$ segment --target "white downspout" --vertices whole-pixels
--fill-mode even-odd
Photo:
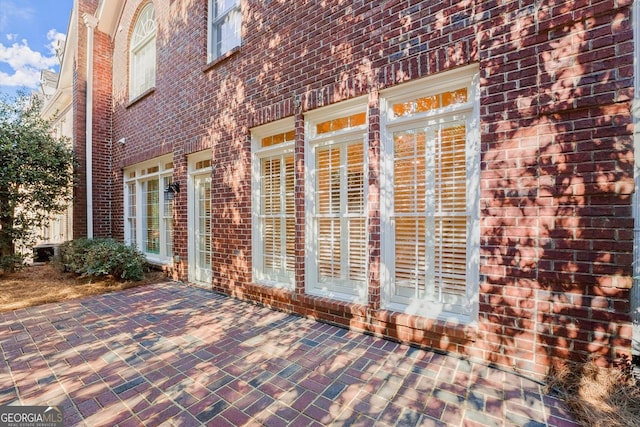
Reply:
[[[89,239],[93,238],[93,200],[92,141],[93,131],[92,133],[93,111],[93,61],[94,29],[98,23],[98,19],[94,16],[84,13],[83,20],[87,28],[87,71],[86,94],[86,120],[85,124],[86,128],[86,194],[87,236]]]

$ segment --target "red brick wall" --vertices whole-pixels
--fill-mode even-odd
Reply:
[[[111,199],[110,188],[112,183],[110,146],[112,129],[111,116],[112,112],[111,91],[111,50],[109,37],[94,29],[93,73],[92,148],[94,228],[93,232],[96,237],[111,235]],[[73,237],[78,238],[87,236],[87,189],[86,178],[87,130],[86,126],[87,110],[87,49],[88,29],[83,18],[84,14],[93,15],[98,4],[98,0],[84,0],[78,3],[77,24],[78,31],[77,40],[77,52],[75,60],[73,96],[74,134],[73,143],[77,161],[76,171],[77,183],[74,187]]]
[[[592,0],[536,2],[532,1],[386,1],[269,2],[243,1],[243,45],[238,51],[212,64],[206,65],[207,1],[155,2],[158,29],[156,88],[134,104],[128,98],[128,39],[141,2],[127,1],[113,43],[113,141],[126,136],[127,144],[113,147],[114,196],[111,210],[113,235],[122,238],[122,168],[165,153],[174,153],[174,179],[185,184],[187,155],[206,148],[213,150],[213,289],[288,311],[414,343],[474,356],[533,375],[544,375],[548,366],[568,358],[582,359],[594,353],[606,362],[630,350],[628,303],[631,283],[633,160],[629,105],[632,87],[632,37],[629,1]],[[379,139],[378,90],[475,62],[480,69],[481,159],[481,243],[480,312],[477,325],[448,324],[379,309],[379,235],[376,208],[370,216],[371,263],[370,278],[372,293],[368,307],[304,295],[304,206],[297,205],[296,291],[288,292],[251,283],[250,127],[293,115],[296,119],[296,164],[304,165],[304,112],[360,95],[370,96],[370,163],[377,160],[376,143]],[[186,192],[176,198],[175,252],[185,261],[187,257]],[[304,176],[297,170],[296,199],[304,201]],[[368,201],[373,208],[379,201],[372,195]],[[186,279],[184,262],[178,269]]]
[[[628,353],[630,333],[628,321],[632,247],[631,195],[633,191],[633,159],[629,102],[632,96],[632,36],[629,1],[626,5],[609,1],[555,2],[544,8],[498,14],[496,8],[488,11],[494,17],[480,24],[479,45],[482,86],[482,228],[481,343],[484,357],[531,372],[566,358],[619,357],[618,350]]]
[[[93,99],[93,133],[92,137],[93,143],[92,147],[93,153],[93,184],[94,237],[108,237],[112,235],[112,203],[114,183],[119,183],[122,177],[120,171],[114,172],[112,165],[112,100],[111,95],[112,91],[111,80],[112,73],[111,48],[111,42],[109,36],[96,30],[94,37],[93,80],[94,84]]]

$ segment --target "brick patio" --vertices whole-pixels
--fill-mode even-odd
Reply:
[[[425,351],[234,300],[196,287],[171,282],[77,300],[0,313],[0,405],[57,405],[63,409],[65,425],[108,426],[173,425],[177,426],[224,425],[310,426],[315,425],[411,426],[415,425],[576,426],[561,400],[544,393],[542,385],[512,373],[433,352]]]

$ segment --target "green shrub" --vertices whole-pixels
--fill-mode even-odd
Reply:
[[[21,270],[24,266],[24,256],[18,254],[14,254],[16,255],[11,255],[0,257],[0,271],[5,272],[12,272]]]
[[[146,261],[144,255],[134,248],[115,241],[111,239],[76,239],[62,245],[60,251],[62,269],[84,275],[94,277],[111,275],[115,278],[123,280],[141,280],[146,270]]]
[[[83,238],[81,239],[77,239],[65,242],[61,244],[59,249],[60,253],[60,266],[62,271],[74,272],[78,274],[82,274],[84,270],[85,266],[86,253],[93,244],[97,241],[94,240]]]

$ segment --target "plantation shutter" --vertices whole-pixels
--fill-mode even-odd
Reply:
[[[366,222],[364,214],[364,155],[362,142],[349,142],[317,148],[316,161],[317,180],[316,184],[317,210],[316,220],[317,224],[318,253],[317,257],[318,278],[320,282],[329,282],[346,286],[353,282],[364,282],[366,278]]]
[[[412,130],[394,133],[394,203],[395,213],[394,217],[395,227],[395,275],[396,291],[398,295],[408,297],[418,296],[422,297],[425,291],[426,247],[426,218],[425,214],[426,198],[426,171],[425,167],[426,139],[424,132]]]
[[[211,191],[211,176],[203,176],[196,179],[197,199],[198,197],[197,228],[196,233],[198,237],[197,249],[198,263],[198,268],[207,270],[210,270],[212,265],[212,236]]]
[[[348,245],[348,279],[351,280],[364,282],[366,279],[366,234],[364,210],[365,205],[364,194],[364,161],[363,144],[360,143],[356,144],[347,145],[346,185],[346,208],[348,235],[347,243]]]
[[[165,256],[170,257],[173,255],[173,206],[174,202],[172,198],[165,197],[163,207],[163,227],[165,252]],[[167,188],[173,181],[172,177],[163,177],[163,189]]]
[[[268,275],[272,275],[272,279],[282,278],[287,275],[292,276],[294,271],[295,256],[294,163],[293,155],[285,155],[262,159],[261,164],[261,176],[260,180],[262,188],[260,194],[261,217],[263,233],[262,239],[263,245],[263,269]]]
[[[262,162],[262,168],[263,174],[261,178],[262,186],[261,196],[263,201],[261,201],[263,224],[263,250],[264,268],[272,271],[279,268],[280,250],[280,222],[276,215],[280,207],[280,192],[278,190],[280,186],[280,158],[274,159],[264,159]]]
[[[323,148],[318,150],[317,159],[317,186],[318,208],[318,276],[320,281],[341,277],[340,215],[340,150],[338,146],[334,148]]]
[[[143,184],[144,192],[143,190],[144,204],[143,209],[145,217],[144,220],[145,228],[144,232],[145,236],[144,243],[144,252],[152,254],[159,254],[160,250],[160,228],[159,183],[158,179],[152,179]]]
[[[284,188],[285,200],[284,198],[285,205],[283,210],[285,215],[284,219],[285,241],[285,271],[293,277],[295,268],[295,242],[296,238],[295,229],[295,179],[294,156],[289,155],[284,157],[284,179],[285,183]]]
[[[427,298],[441,300],[443,295],[465,295],[467,255],[466,251],[468,214],[466,200],[466,131],[463,123],[435,125],[426,129],[413,129],[394,133],[394,201],[393,217],[395,244],[395,264],[394,279],[396,296],[408,298]]]
[[[466,134],[464,125],[441,127],[434,142],[435,160],[434,175],[434,231],[434,283],[437,289],[449,294],[465,295],[466,287],[467,255],[466,250],[468,216],[466,198],[466,155],[465,148]]]

